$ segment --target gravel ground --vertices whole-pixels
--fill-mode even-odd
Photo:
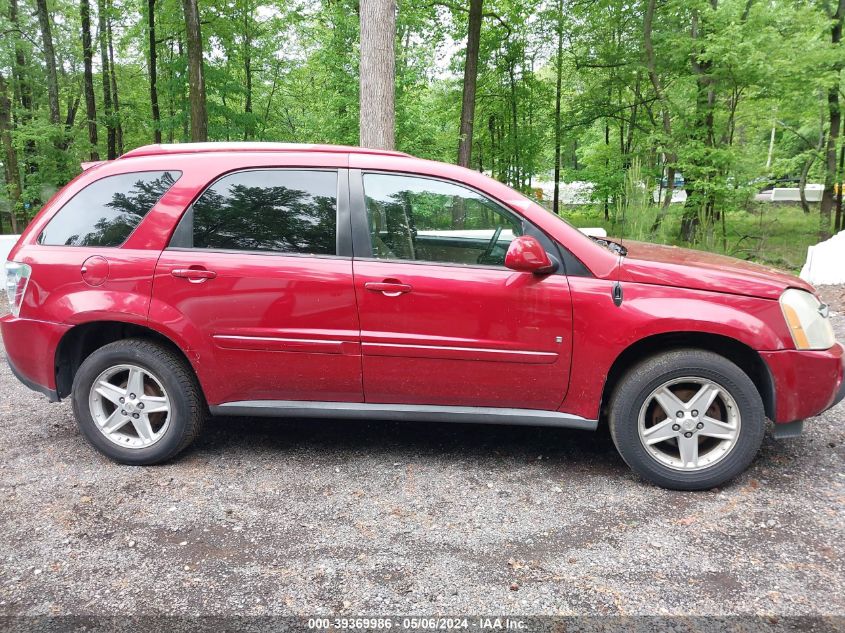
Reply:
[[[444,424],[212,419],[198,442],[173,464],[147,468],[116,465],[95,453],[79,435],[68,403],[52,404],[20,385],[2,361],[0,383],[0,616],[167,614],[185,615],[536,614],[845,615],[845,405],[809,422],[802,438],[778,442],[768,437],[757,460],[745,474],[723,489],[697,493],[668,492],[636,480],[615,452],[607,433]],[[827,291],[839,312],[834,318],[840,340],[845,340],[845,293],[842,288]]]

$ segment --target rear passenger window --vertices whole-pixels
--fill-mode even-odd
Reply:
[[[336,254],[337,173],[333,171],[301,170],[256,170],[230,174],[220,179],[203,192],[181,223],[171,242],[171,246],[211,249],[330,255]],[[185,224],[190,222],[192,226],[190,232]]]
[[[179,171],[152,171],[129,173],[105,177],[92,183],[79,192],[59,210],[39,236],[37,243],[47,245],[115,247],[122,245],[132,232],[163,195],[171,188],[181,175]]]

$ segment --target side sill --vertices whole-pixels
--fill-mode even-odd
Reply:
[[[317,418],[339,418],[357,420],[381,420],[471,423],[559,427],[595,431],[598,422],[562,412],[527,409],[447,406],[300,401],[260,401],[231,402],[209,407],[212,415],[231,416],[294,417]]]

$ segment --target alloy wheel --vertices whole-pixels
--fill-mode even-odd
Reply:
[[[159,378],[150,371],[137,365],[119,364],[108,368],[97,377],[91,387],[88,400],[91,414],[98,429],[108,440],[121,447],[137,449],[146,448],[154,444],[163,437],[169,426],[171,415],[170,399]]]
[[[640,409],[638,420],[639,438],[651,457],[663,465],[676,470],[695,471],[710,467],[725,458],[735,446],[740,435],[741,417],[736,401],[724,387],[711,380],[699,377],[684,377],[667,381],[652,391]]]

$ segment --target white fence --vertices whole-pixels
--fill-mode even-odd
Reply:
[[[10,251],[16,243],[20,236],[18,235],[0,235],[0,264],[6,261]]]

